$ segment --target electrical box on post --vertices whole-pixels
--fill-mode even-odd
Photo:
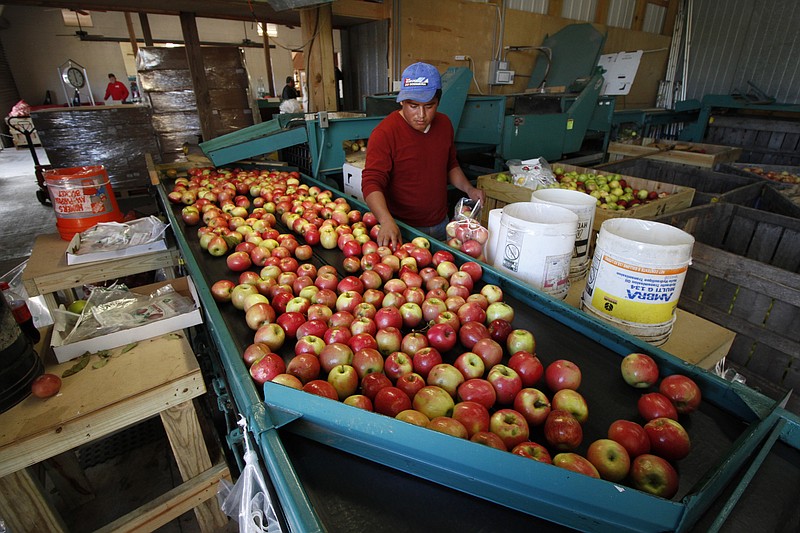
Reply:
[[[493,60],[490,63],[490,79],[489,83],[492,85],[508,85],[513,84],[515,72],[509,69],[509,62]]]

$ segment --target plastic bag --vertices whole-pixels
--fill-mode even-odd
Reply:
[[[549,187],[557,184],[557,180],[548,162],[542,158],[536,158],[527,160],[521,161],[521,166],[518,171],[512,171],[514,184],[534,190],[541,188]]]
[[[243,429],[245,451],[244,456],[245,466],[235,485],[224,479],[220,481],[217,495],[221,510],[230,518],[238,520],[239,533],[280,533],[282,529],[272,506],[263,475],[258,466],[258,455],[250,446],[246,420],[240,415],[238,425]]]
[[[458,202],[456,206],[454,217],[446,226],[447,244],[452,247],[459,250],[480,261],[485,261],[484,246],[489,237],[488,230],[480,224],[481,202],[462,197]]]
[[[23,100],[21,100],[13,106],[8,116],[11,117],[26,117],[30,116],[30,106]]]
[[[27,265],[27,259],[10,271],[0,276],[0,281],[6,281],[13,291],[24,297],[33,318],[34,324],[37,328],[45,327],[53,323],[53,319],[45,302],[43,296],[30,297],[22,283],[22,275]]]
[[[69,251],[74,254],[79,255],[100,252],[115,251],[130,247],[152,243],[161,239],[168,225],[154,216],[138,219],[126,223],[111,222],[107,223],[100,223],[80,233],[79,245]]]

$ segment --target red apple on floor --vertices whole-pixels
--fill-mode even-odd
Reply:
[[[542,391],[534,388],[522,388],[514,399],[513,408],[522,414],[531,427],[542,425],[552,409],[550,401]]]
[[[569,412],[583,425],[588,419],[588,406],[583,396],[577,391],[570,389],[561,389],[554,394],[551,401],[552,409],[557,409]]]
[[[512,405],[515,398],[522,388],[522,382],[520,377],[513,369],[501,364],[497,364],[490,368],[487,379],[495,389],[498,403],[506,405]]]
[[[687,414],[693,412],[699,407],[702,397],[701,391],[695,382],[690,378],[683,375],[676,374],[665,377],[659,385],[659,392],[668,398],[673,404],[679,414]]]
[[[490,420],[490,431],[498,435],[502,440],[508,450],[513,449],[517,444],[527,441],[529,436],[529,427],[524,417],[519,413],[512,409],[500,409],[491,415]]]
[[[649,439],[651,453],[672,461],[676,461],[685,458],[689,453],[691,449],[691,442],[688,434],[680,423],[670,418],[655,418],[645,424],[644,429]]]
[[[462,423],[467,430],[469,437],[480,431],[489,431],[489,425],[490,415],[487,408],[477,402],[471,401],[462,401],[455,404],[452,417]]]
[[[583,433],[581,425],[571,414],[565,411],[555,410],[551,410],[544,424],[544,435],[548,445],[554,449],[561,451],[569,451],[574,450],[581,444],[583,437]]]
[[[509,359],[507,365],[518,373],[522,381],[523,387],[534,387],[542,377],[544,373],[544,368],[537,356],[529,352],[524,351],[520,351],[513,354]]]
[[[555,466],[565,469],[591,477],[599,479],[601,478],[597,470],[592,463],[582,456],[575,453],[567,452],[560,453],[555,456],[552,463]]]
[[[611,439],[598,439],[590,444],[585,457],[592,463],[599,473],[601,478],[614,482],[621,482],[627,477],[630,467],[630,457],[627,451],[623,445]]]
[[[650,452],[650,439],[642,426],[634,422],[626,420],[617,420],[610,425],[608,431],[608,438],[620,443],[626,450],[631,458]]]
[[[577,390],[581,382],[581,373],[579,367],[574,363],[570,361],[561,359],[563,360],[557,360],[546,367],[545,374],[545,381],[550,390],[554,392],[563,389],[570,389]]]
[[[663,417],[670,418],[674,420],[678,420],[678,414],[675,407],[666,396],[659,393],[654,392],[641,395],[637,404],[639,414],[647,421]]]
[[[502,439],[497,435],[489,431],[481,431],[471,436],[470,441],[473,442],[503,451],[508,451]]]
[[[455,405],[453,399],[449,393],[443,389],[437,386],[426,386],[422,388],[414,395],[412,404],[414,409],[423,413],[431,420],[439,416],[451,416]]]
[[[679,485],[679,480],[678,475],[674,468],[668,461],[660,457],[649,454],[644,454],[635,458],[632,463],[630,471],[630,477],[632,484],[636,489],[668,499],[672,498],[677,493]]]
[[[620,368],[622,376],[627,384],[637,388],[646,388],[651,386],[656,383],[659,377],[659,370],[657,364],[650,356],[640,353],[632,353],[627,355],[622,359]]]
[[[510,452],[514,454],[548,464],[552,464],[552,459],[547,449],[540,444],[530,441],[525,441],[515,446]]]

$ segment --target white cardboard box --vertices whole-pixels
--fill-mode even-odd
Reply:
[[[148,294],[160,287],[169,284],[180,294],[186,296],[191,296],[195,303],[195,308],[190,312],[150,323],[145,325],[67,344],[62,343],[66,335],[54,329],[51,341],[51,346],[59,363],[77,358],[87,352],[91,353],[115,348],[146,339],[151,338],[199,324],[203,322],[197,291],[190,277],[183,277],[131,289],[131,291],[141,294]]]
[[[69,244],[66,253],[66,260],[68,265],[75,265],[103,261],[141,255],[157,251],[167,250],[166,242],[163,238],[150,243],[139,245],[130,246],[126,248],[118,250],[102,252],[96,252],[84,254],[75,254],[70,252],[80,245],[80,234],[75,234]]]
[[[101,223],[81,233],[76,233],[71,240],[67,247],[66,258],[67,265],[75,265],[136,256],[167,249],[164,233],[167,226],[155,216],[138,219],[127,223]],[[130,233],[126,242],[133,243],[127,247],[115,250],[103,250],[109,246],[105,241],[112,235],[117,236],[117,232],[124,233]],[[75,253],[82,248],[84,253]]]
[[[347,163],[343,164],[343,182],[344,192],[362,201],[364,201],[361,189],[362,177],[363,168]]]

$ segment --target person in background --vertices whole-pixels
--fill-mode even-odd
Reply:
[[[295,87],[295,82],[293,76],[287,76],[286,80],[286,84],[283,89],[281,95],[281,101],[292,100],[296,99],[298,97],[298,93]]]
[[[114,104],[124,103],[127,99],[129,95],[128,89],[124,83],[118,81],[113,73],[109,73],[108,76],[109,81],[104,98],[104,101],[111,99]]]
[[[380,223],[377,245],[398,247],[402,242],[400,230],[395,221],[395,217],[436,239],[445,240],[448,217],[448,183],[452,185],[473,200],[484,200],[484,192],[472,186],[457,162],[453,127],[448,117],[437,111],[442,92],[440,74],[434,66],[424,63],[414,63],[405,69],[401,78],[401,89],[396,99],[401,105],[401,109],[388,115],[371,133],[367,147],[365,168],[362,173],[362,193],[368,206]]]

